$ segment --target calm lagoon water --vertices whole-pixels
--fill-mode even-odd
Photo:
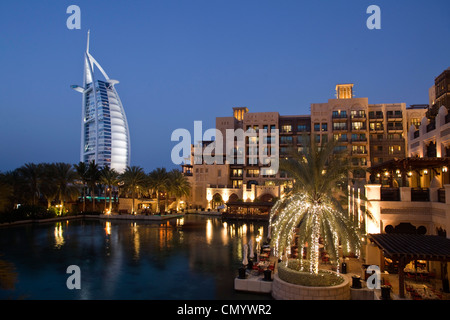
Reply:
[[[26,299],[35,300],[58,299],[75,300],[82,299],[101,300],[108,299],[137,300],[240,299],[270,299],[271,296],[236,292],[234,288],[234,279],[237,275],[243,256],[242,245],[260,233],[264,240],[267,234],[267,222],[223,222],[220,218],[195,215],[187,215],[184,217],[163,222],[123,221],[90,219],[31,225],[16,226],[0,229],[0,299]],[[81,290],[69,290],[65,283],[70,274],[65,273],[69,265],[78,265],[81,271]]]

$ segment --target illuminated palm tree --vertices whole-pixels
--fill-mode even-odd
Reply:
[[[112,191],[113,187],[117,185],[119,182],[119,173],[114,169],[109,168],[109,166],[105,166],[101,171],[101,181],[105,186],[105,200],[106,198],[106,190],[109,189],[109,213],[113,212],[112,211]],[[106,203],[105,205],[105,211],[106,209]]]
[[[142,168],[137,166],[128,166],[125,171],[121,174],[119,179],[123,182],[123,186],[126,191],[131,192],[132,198],[132,214],[136,213],[135,212],[135,200],[136,196],[139,192],[139,189],[143,189],[147,182],[147,176]]]
[[[339,243],[341,244],[345,254],[352,252],[358,252],[360,248],[360,239],[358,231],[346,217],[337,196],[342,193],[338,185],[346,185],[349,171],[348,156],[341,153],[335,153],[336,144],[332,142],[320,145],[312,141],[305,146],[303,154],[293,155],[280,163],[280,169],[288,173],[293,180],[293,186],[291,192],[276,203],[272,209],[270,219],[271,241],[275,254],[280,257],[288,254],[296,231],[298,236],[299,259],[303,260],[303,249],[307,246],[310,272],[317,274],[319,263],[319,238],[323,239],[325,249],[330,256],[332,262],[338,265],[338,253]]]

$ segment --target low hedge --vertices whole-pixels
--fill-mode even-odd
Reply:
[[[299,260],[289,260],[287,265],[280,263],[278,266],[278,277],[282,280],[294,284],[298,285],[315,287],[334,286],[338,285],[344,282],[344,278],[337,274],[323,270],[319,270],[319,274],[314,274],[309,271],[309,264],[304,262],[301,265]]]

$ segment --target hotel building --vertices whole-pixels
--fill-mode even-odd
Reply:
[[[260,148],[269,155],[276,155],[280,158],[287,157],[291,151],[301,152],[305,143],[304,139],[313,139],[320,144],[333,140],[338,142],[338,149],[349,152],[354,169],[351,173],[351,177],[362,189],[370,175],[365,171],[374,163],[381,163],[393,158],[404,158],[406,154],[406,142],[408,126],[417,126],[427,110],[427,106],[412,106],[407,108],[405,103],[387,104],[369,104],[368,98],[355,98],[353,92],[353,84],[338,84],[336,88],[336,98],[324,103],[311,103],[311,115],[281,115],[277,112],[250,112],[247,107],[233,108],[233,116],[216,118],[216,127],[225,141],[227,131],[240,129],[247,131],[252,129],[257,132],[261,129],[270,134],[278,131],[278,143],[274,143],[274,136],[246,137],[244,145],[234,144],[232,149],[226,150],[226,142],[216,145],[215,153],[221,153],[224,157],[231,152],[235,155],[235,159],[240,155],[245,155],[241,163],[207,164],[200,162],[194,163],[193,156],[182,169],[191,181],[192,193],[188,202],[194,207],[214,209],[222,204],[241,201],[246,203],[253,202],[268,203],[282,196],[285,187],[290,181],[286,174],[280,170],[272,170],[258,160],[257,156]],[[207,145],[215,142],[201,142]]]
[[[82,117],[81,140],[81,157],[80,161],[87,163],[94,161],[101,167],[108,166],[121,174],[130,164],[130,135],[127,121],[123,106],[114,85],[120,82],[109,78],[105,71],[89,52],[89,31],[88,38],[84,61],[84,75],[83,86],[73,85],[72,88],[82,94]],[[97,79],[94,70],[96,66],[105,79],[103,80]]]

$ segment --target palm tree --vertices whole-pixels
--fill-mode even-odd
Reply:
[[[12,200],[14,193],[14,189],[12,184],[9,178],[10,177],[10,173],[0,173],[0,213],[9,210],[11,210],[13,206]]]
[[[39,164],[27,163],[21,167],[17,169],[19,173],[23,179],[24,183],[29,195],[31,195],[31,200],[32,198],[31,204],[36,205],[38,200],[40,196],[39,188],[42,176],[42,166]]]
[[[91,193],[92,203],[92,211],[96,211],[95,202],[95,190],[100,180],[100,170],[99,166],[94,162],[96,161],[91,161],[88,166],[86,171],[87,183],[89,187]]]
[[[58,187],[55,182],[55,176],[56,172],[55,168],[56,168],[54,164],[44,163],[42,166],[42,173],[43,177],[41,181],[40,190],[42,195],[47,201],[47,208],[50,208],[52,203],[58,196]]]
[[[156,192],[157,202],[156,212],[160,214],[160,192],[167,191],[168,187],[168,179],[169,179],[167,170],[164,168],[157,168],[150,172],[148,176],[149,180],[149,188]]]
[[[82,212],[86,212],[86,189],[88,181],[88,177],[87,172],[88,167],[85,162],[80,161],[79,163],[74,165],[74,167],[81,182],[83,186],[82,187],[82,191],[83,203]]]
[[[112,211],[112,191],[113,187],[117,185],[119,182],[119,173],[114,169],[109,168],[109,166],[105,166],[101,171],[101,181],[105,186],[105,200],[106,198],[106,192],[108,188],[109,190],[109,213],[113,212]],[[106,209],[106,199],[105,201],[105,211]]]
[[[347,183],[349,168],[347,155],[335,152],[336,143],[332,142],[319,145],[312,140],[306,146],[302,155],[296,154],[285,160],[281,160],[280,169],[288,173],[293,179],[293,186],[291,192],[276,203],[272,209],[270,218],[271,242],[275,252],[279,256],[289,253],[295,229],[297,230],[299,252],[303,252],[306,243],[308,248],[309,271],[318,274],[319,258],[319,238],[323,237],[325,249],[330,256],[332,262],[338,265],[338,248],[340,242],[345,254],[359,251],[361,243],[358,231],[346,217],[338,198],[340,191],[338,187],[339,183]],[[303,260],[303,254],[300,254],[300,259]]]
[[[75,199],[79,195],[79,191],[75,184],[77,177],[77,173],[73,169],[71,164],[63,163],[55,163],[51,165],[54,166],[54,182],[57,188],[58,192],[58,197],[60,202],[61,210],[60,214],[62,214],[64,210],[64,205],[65,201]]]
[[[126,170],[120,176],[120,180],[123,182],[125,190],[132,193],[132,214],[136,213],[135,212],[135,201],[136,195],[139,191],[139,189],[143,189],[147,182],[147,176],[142,168],[138,166],[127,166]]]
[[[174,169],[168,173],[168,178],[169,192],[167,193],[170,193],[174,195],[176,199],[176,209],[178,212],[178,207],[180,198],[187,196],[190,194],[191,188],[190,184],[186,177],[184,176],[180,170]]]

